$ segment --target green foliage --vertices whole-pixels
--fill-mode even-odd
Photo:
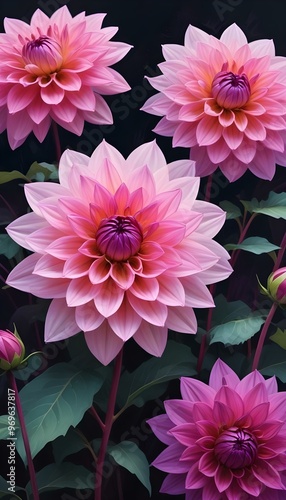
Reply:
[[[71,427],[65,436],[61,436],[56,439],[53,443],[53,452],[56,463],[61,463],[66,457],[79,451],[83,449],[86,445],[84,441],[79,434],[75,429]]]
[[[219,205],[225,212],[226,210],[226,218],[227,220],[240,218],[242,214],[240,208],[228,201],[222,201]]]
[[[284,330],[284,331],[279,328],[277,328],[276,332],[271,336],[269,338],[283,349],[286,350],[286,330]]]
[[[18,252],[20,248],[20,247],[17,243],[12,240],[8,234],[1,234],[0,237],[0,254],[3,255],[9,259],[13,258]]]
[[[146,457],[142,451],[138,447],[134,442],[128,441],[123,441],[118,444],[108,447],[108,453],[112,456],[116,463],[125,468],[130,472],[136,476],[139,480],[146,488],[151,496],[151,487],[149,475],[149,464]]]
[[[29,383],[21,390],[20,394],[31,450],[32,456],[34,456],[49,442],[62,435],[65,435],[70,426],[76,426],[81,420],[86,410],[91,407],[94,396],[100,388],[103,382],[102,377],[94,371],[79,368],[67,363],[60,363],[51,367]],[[23,442],[18,431],[17,449],[21,457],[25,460],[25,454]]]
[[[270,376],[274,375],[280,379],[283,383],[286,383],[286,357],[285,350],[280,348],[277,344],[268,345],[264,346],[261,357],[260,362],[260,366],[259,370],[263,375]],[[275,362],[272,361],[275,360]]]
[[[141,406],[147,401],[155,398],[161,395],[164,391],[166,386],[165,383],[182,376],[192,376],[196,375],[196,359],[188,346],[173,341],[169,341],[163,355],[159,358],[152,358],[142,364],[135,370],[131,373],[127,372],[123,373],[120,383],[117,399],[119,406],[126,408],[132,405]]]
[[[242,243],[238,244],[234,244],[230,243],[224,246],[228,250],[243,250],[259,255],[265,253],[269,253],[280,248],[280,247],[273,244],[269,242],[266,238],[258,237],[250,237],[245,239]]]
[[[80,465],[76,465],[72,463],[65,462],[61,464],[51,464],[45,467],[36,474],[40,498],[42,493],[53,490],[59,490],[65,488],[71,488],[77,490],[91,489],[94,487],[93,480],[93,474],[86,468]],[[29,500],[33,500],[33,496],[30,481],[26,487]]]
[[[264,322],[266,315],[265,311],[258,311],[252,312],[248,305],[241,301],[227,302],[225,298],[221,295],[216,298],[216,308],[213,317],[215,325],[210,332],[210,344],[221,342],[226,346],[233,345],[237,345],[244,342],[256,334]]]
[[[34,162],[30,167],[26,175],[22,174],[20,171],[14,170],[10,172],[5,171],[0,173],[0,184],[4,184],[13,180],[20,179],[24,180],[26,182],[37,181],[41,181],[58,180],[58,171],[55,165],[44,162],[40,163]]]
[[[8,415],[1,415],[0,418],[0,440],[5,440],[9,438],[8,425],[9,427],[8,420]],[[17,419],[15,419],[16,421],[15,429],[19,428],[18,427],[18,423]]]
[[[247,211],[251,213],[263,214],[277,219],[280,218],[286,219],[286,193],[276,193],[271,191],[268,196],[267,200],[263,200],[259,202],[255,197],[250,201],[241,201]]]

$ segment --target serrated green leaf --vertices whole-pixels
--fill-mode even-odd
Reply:
[[[146,488],[151,496],[151,486],[149,474],[149,464],[146,457],[142,451],[138,447],[134,442],[128,441],[122,441],[122,442],[113,446],[108,447],[108,453],[112,456],[116,463],[125,468],[130,472],[136,476],[139,480]]]
[[[225,346],[233,345],[237,345],[243,343],[247,340],[252,337],[257,333],[264,322],[264,318],[260,316],[255,316],[254,313],[252,315],[246,318],[234,320],[218,326],[214,327],[210,332],[210,338],[211,336],[210,344],[218,342],[222,342]]]
[[[70,428],[65,436],[61,436],[56,439],[53,443],[53,452],[56,463],[61,463],[66,457],[72,454],[76,453],[81,450],[85,447],[85,443],[81,437],[80,437],[79,433],[74,430],[74,428]]]
[[[228,244],[224,246],[228,250],[243,250],[259,255],[264,253],[268,253],[280,249],[280,247],[271,243],[267,239],[260,237],[249,237],[239,244]]]
[[[148,391],[156,386],[159,391],[157,395],[153,390],[149,395],[151,394],[151,399],[157,397],[161,394],[162,386],[164,392],[164,383],[182,376],[192,376],[197,373],[196,368],[197,360],[188,346],[173,341],[169,341],[163,355],[159,358],[153,358],[143,363],[132,373],[126,372],[122,375],[119,388],[117,401],[120,406],[126,408],[133,404],[137,406],[142,406],[142,397],[144,398],[144,402],[148,401]]]
[[[51,464],[45,467],[37,473],[36,478],[39,491],[40,494],[52,490],[59,490],[63,488],[71,488],[77,490],[92,489],[94,488],[93,479],[93,475],[89,470],[82,466],[71,463],[65,462],[61,464]],[[30,500],[33,500],[33,496],[30,482],[26,485],[26,490]]]
[[[226,210],[226,218],[227,220],[240,218],[239,217],[242,215],[240,208],[228,201],[222,201],[219,205],[225,212]]]
[[[276,332],[271,336],[269,338],[283,349],[286,350],[286,330],[284,330],[284,331],[279,328],[277,328]]]
[[[55,439],[59,436],[66,434],[70,426],[75,427],[81,420],[86,410],[91,407],[94,396],[100,388],[103,382],[102,377],[97,373],[79,368],[67,363],[59,363],[49,368],[43,373],[24,386],[20,393],[21,400],[31,449],[32,456],[34,456],[49,442]],[[17,449],[21,457],[25,460],[25,453],[22,439],[19,432],[17,435]]]
[[[0,172],[0,184],[3,184],[11,181],[17,179],[23,179],[26,181],[28,181],[28,179],[25,175],[18,171],[14,170],[10,172],[4,171],[5,172]]]
[[[281,218],[286,219],[286,193],[276,193],[272,191],[269,194],[267,200],[263,200],[259,202],[255,199],[250,202],[251,206],[251,211],[257,213],[267,215],[276,219]]]
[[[0,254],[4,255],[5,256],[9,259],[13,258],[18,252],[20,248],[20,246],[10,238],[10,236],[6,234],[1,234],[0,237]]]

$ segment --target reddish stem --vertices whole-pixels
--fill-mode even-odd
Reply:
[[[61,156],[62,152],[61,151],[61,147],[58,128],[56,122],[52,121],[52,128],[55,145],[56,150],[56,154],[57,162],[59,163]]]
[[[15,402],[19,420],[22,435],[26,454],[29,472],[33,496],[33,500],[39,500],[39,494],[36,479],[36,475],[32,458],[28,436],[25,423],[21,402],[16,382],[14,375],[12,371],[7,371],[7,377],[10,385],[14,392],[15,396]]]
[[[253,213],[249,219],[243,230],[242,230],[237,244],[239,244],[243,241],[248,230],[253,220],[257,215],[256,213]],[[240,253],[240,252],[239,248],[238,250],[233,250],[232,253],[230,261],[231,266],[234,268],[234,266],[237,260]]]
[[[211,195],[212,179],[213,175],[211,173],[208,177],[206,186],[205,197],[205,201],[208,202],[210,201]]]
[[[108,405],[101,444],[98,456],[96,468],[95,481],[95,493],[94,500],[102,500],[102,491],[103,469],[104,461],[106,453],[108,443],[114,419],[114,412],[116,400],[117,393],[120,377],[122,365],[123,350],[122,348],[116,358],[112,381],[111,389],[109,397]]]
[[[278,304],[274,302],[269,312],[265,322],[261,331],[254,358],[252,367],[252,371],[256,370],[258,368],[259,362],[261,355],[262,350],[266,336],[273,317],[278,306]]]
[[[198,359],[197,366],[197,372],[199,373],[201,370],[204,358],[207,348],[207,337],[209,332],[211,328],[213,312],[213,308],[209,308],[208,313],[206,327],[206,332],[202,337]],[[215,284],[211,284],[209,290],[212,296],[214,296],[215,288]]]
[[[89,410],[92,415],[98,423],[102,431],[106,430],[105,429],[105,425],[98,414],[95,408],[92,406]]]

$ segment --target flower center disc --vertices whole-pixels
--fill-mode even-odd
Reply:
[[[134,217],[130,216],[114,216],[103,220],[102,220],[99,225],[96,235],[97,246],[100,252],[105,255],[108,259],[116,261],[125,261],[139,251],[143,238],[142,232],[140,226]]]
[[[23,47],[22,52],[22,56],[26,64],[32,64],[36,66],[45,74],[50,74],[54,72],[59,69],[62,62],[62,58],[59,44],[54,40],[47,36],[42,35],[37,38],[34,38],[26,43]]]
[[[248,102],[251,92],[249,82],[247,77],[244,73],[240,75],[225,71],[220,71],[214,78],[212,85],[212,95],[216,100],[218,105],[225,109],[229,109],[240,108]]]
[[[255,437],[246,430],[233,427],[235,428],[230,428],[221,434],[216,441],[214,449],[215,454],[220,463],[231,469],[238,469],[251,466],[255,460],[257,455],[257,443]]]

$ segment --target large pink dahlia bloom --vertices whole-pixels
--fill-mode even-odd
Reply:
[[[46,318],[45,341],[54,341],[67,338],[83,329],[88,347],[101,362],[106,364],[116,356],[125,341],[132,337],[143,349],[159,357],[165,348],[168,328],[185,333],[195,333],[197,328],[193,307],[208,307],[214,304],[206,285],[226,278],[231,272],[227,252],[212,239],[224,223],[225,213],[212,204],[196,200],[200,179],[189,176],[194,166],[189,160],[181,160],[168,165],[160,149],[155,142],[141,145],[125,160],[114,147],[102,141],[90,158],[80,153],[67,150],[62,156],[59,167],[60,184],[39,182],[25,186],[26,197],[33,211],[21,217],[8,226],[8,233],[17,242],[34,253],[22,261],[9,275],[7,284],[43,298],[53,298]],[[182,177],[173,178],[173,171]]]
[[[152,418],[149,423],[156,436],[168,446],[156,459],[153,464],[159,469],[169,473],[163,483],[161,491],[172,495],[185,494],[186,500],[242,500],[258,498],[262,500],[281,500],[286,498],[286,392],[277,393],[277,383],[275,377],[265,380],[258,371],[252,372],[240,381],[236,374],[222,361],[218,359],[211,372],[209,386],[198,380],[189,378],[181,378],[181,388],[182,400],[170,400],[165,402],[166,414]]]
[[[22,144],[31,132],[42,142],[48,132],[52,119],[64,128],[78,135],[82,133],[85,120],[95,124],[112,124],[112,116],[108,106],[100,94],[113,94],[128,90],[129,86],[120,74],[108,67],[120,60],[130,50],[130,45],[119,42],[110,42],[111,37],[118,31],[116,27],[101,28],[105,14],[95,14],[86,16],[84,11],[73,18],[67,7],[63,6],[53,14],[50,18],[39,9],[33,14],[30,25],[20,20],[7,18],[3,21],[6,33],[0,34],[0,133],[7,129],[10,146],[14,149]]]
[[[166,61],[159,65],[162,75],[149,79],[152,86],[160,92],[149,98],[143,107],[145,111],[163,117],[154,130],[163,136],[173,136],[173,146],[191,147],[191,158],[196,161],[196,173],[200,176],[208,175],[218,167],[230,181],[234,181],[243,175],[248,168],[258,177],[270,180],[274,176],[276,163],[286,167],[285,141],[286,135],[286,58],[275,56],[275,49],[272,40],[260,40],[249,43],[241,29],[235,23],[225,30],[219,40],[195,27],[189,26],[185,35],[185,45],[163,45],[163,54]]]

